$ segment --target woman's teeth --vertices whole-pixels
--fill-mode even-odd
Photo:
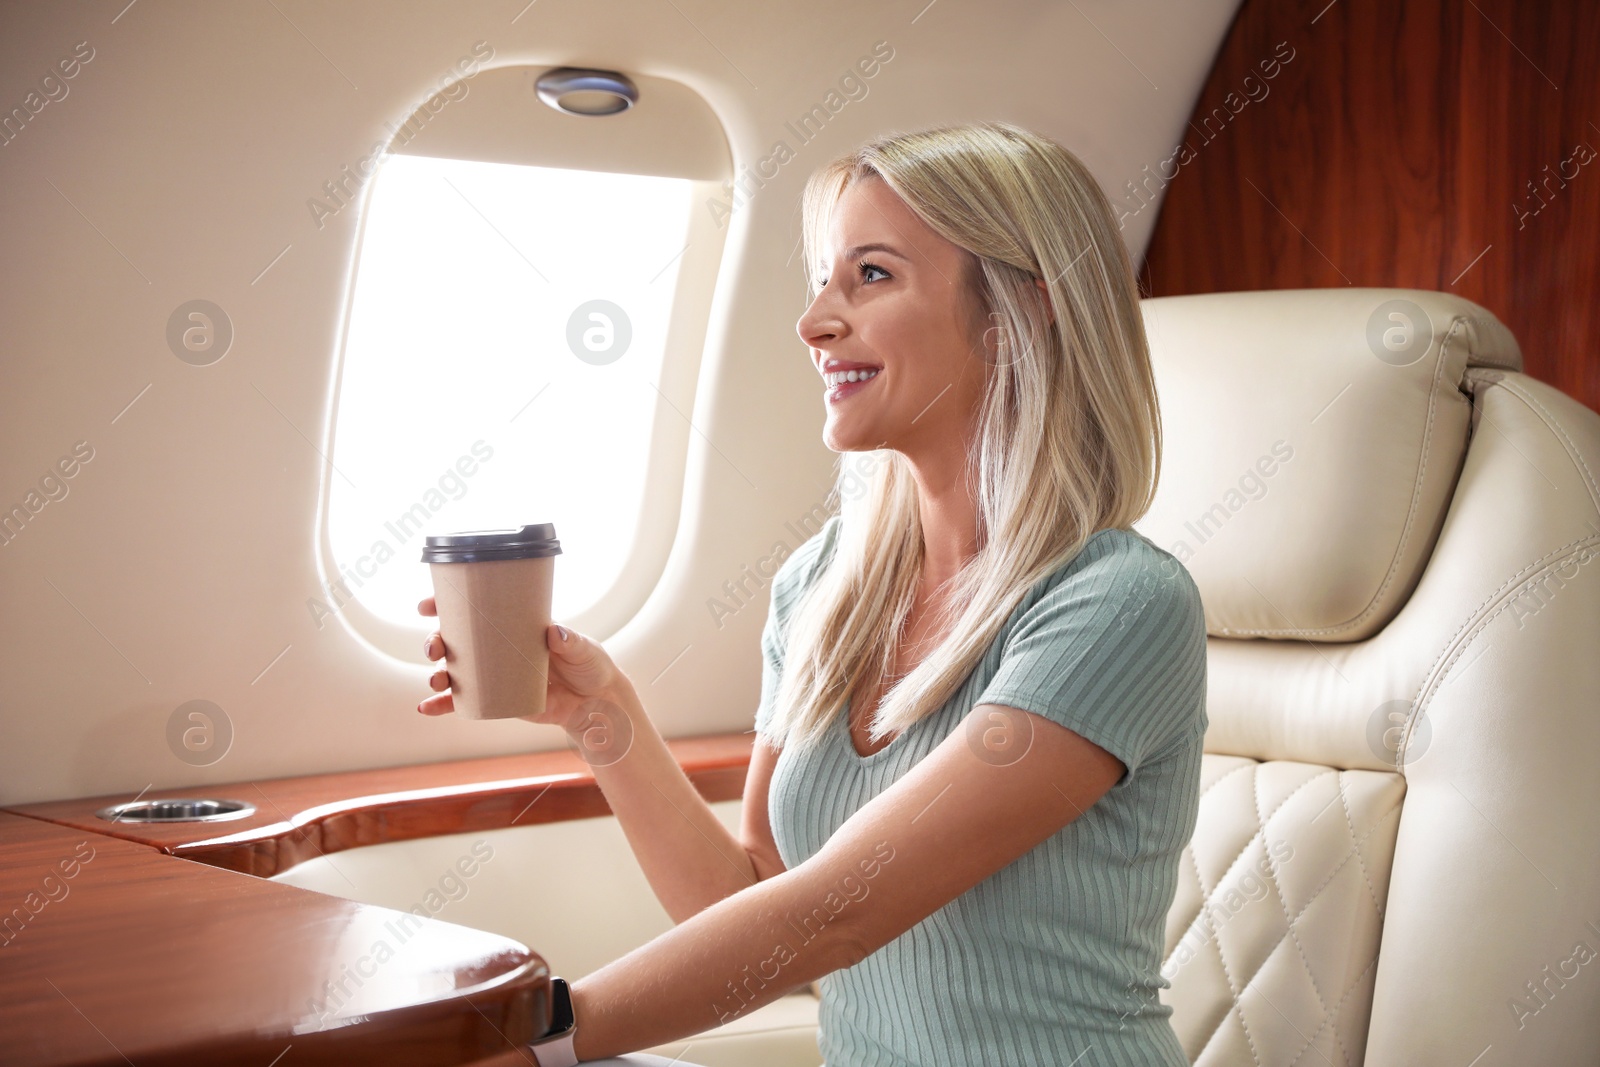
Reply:
[[[870,370],[855,370],[836,372],[825,375],[825,380],[830,388],[849,382],[866,380],[877,375],[878,369]]]

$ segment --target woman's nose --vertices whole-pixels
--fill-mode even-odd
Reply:
[[[843,324],[827,307],[824,296],[819,295],[797,321],[796,328],[800,337],[809,347],[816,348],[822,347],[825,343],[837,337],[842,330]]]

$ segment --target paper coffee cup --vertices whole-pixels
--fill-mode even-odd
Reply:
[[[427,536],[421,560],[430,566],[455,713],[467,719],[490,719],[540,715],[544,711],[548,680],[549,653],[545,633],[550,623],[555,556],[562,552],[550,522],[513,528]]]

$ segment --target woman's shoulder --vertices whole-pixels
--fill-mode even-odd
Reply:
[[[1086,540],[1079,552],[1035,585],[1019,606],[1019,613],[1046,599],[1053,602],[1093,602],[1111,607],[1137,601],[1142,605],[1158,603],[1175,612],[1187,611],[1203,621],[1203,610],[1198,587],[1182,561],[1134,529],[1113,527],[1098,530]]]
[[[1004,704],[1054,719],[1116,756],[1132,772],[1175,740],[1205,729],[1206,627],[1197,589],[1179,559],[1129,528],[1096,530],[1070,560],[1047,575],[1027,591],[995,639],[994,671],[978,702]]]
[[[1127,577],[1148,573],[1153,573],[1192,585],[1192,578],[1180,559],[1133,528],[1110,527],[1098,530],[1088,538],[1082,551],[1060,571],[1071,572],[1076,565],[1087,571],[1110,572]]]

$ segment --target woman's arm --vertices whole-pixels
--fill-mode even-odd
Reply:
[[[854,965],[987,877],[1020,857],[1076,818],[1122,777],[1124,766],[1117,758],[1066,727],[1031,713],[995,705],[980,705],[933,752],[857,812],[807,862],[721,900],[638,949],[571,984],[577,1028],[574,1051],[583,1059],[617,1055],[699,1033],[773,1001],[832,971]],[[1009,724],[1027,723],[1031,736],[1018,757],[1002,762],[968,744],[996,712]]]
[[[736,839],[693,786],[645,711],[631,681],[618,670],[616,681],[593,707],[588,721],[567,733],[584,754],[651,887],[674,922],[680,923],[711,905],[782,870],[765,816],[764,798],[776,753],[757,741],[746,782],[745,842]],[[748,807],[752,791],[762,798],[759,820]],[[624,749],[620,758],[614,758],[611,748]]]

